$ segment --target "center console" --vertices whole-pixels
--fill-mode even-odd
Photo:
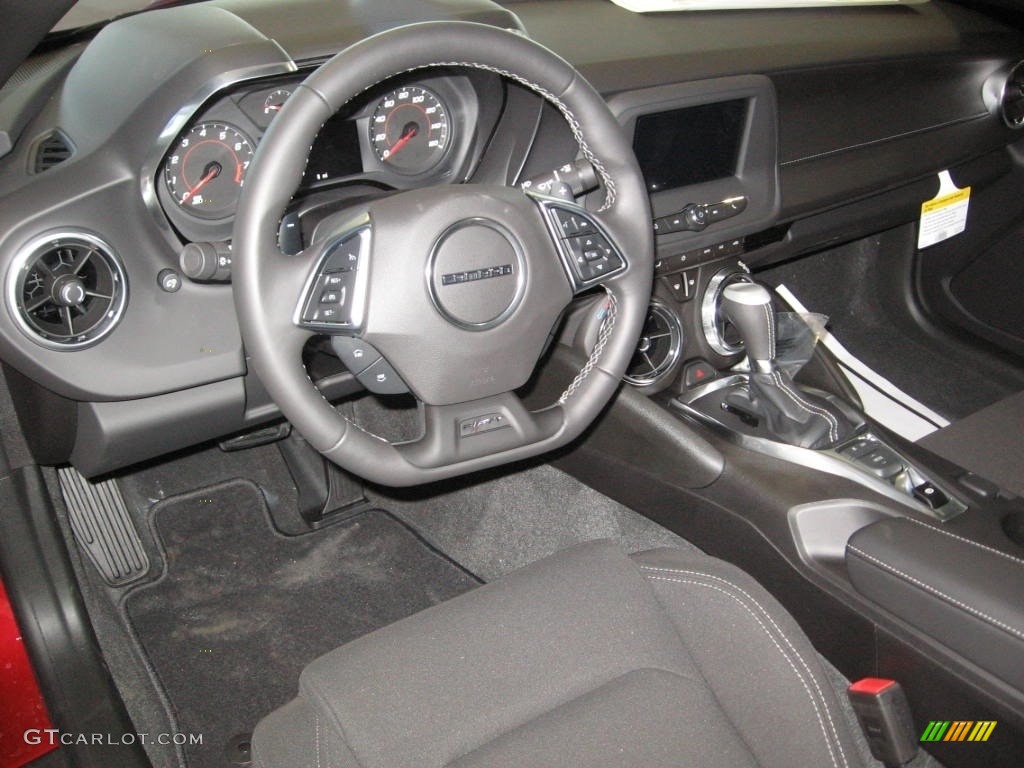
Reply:
[[[788,311],[778,296],[759,285],[749,266],[790,251],[789,227],[780,224],[774,93],[768,78],[742,76],[618,95],[610,102],[631,135],[650,193],[657,253],[653,296],[644,332],[617,404],[578,449],[561,460],[562,466],[609,495],[644,512],[713,554],[732,560],[769,586],[808,631],[817,646],[848,676],[887,675],[902,680],[918,716],[998,719],[1011,749],[1024,749],[1024,610],[1024,547],[1005,532],[1007,518],[1024,515],[1024,501],[894,433],[864,415],[855,392],[828,354],[818,348],[799,374],[779,355],[775,310]],[[588,349],[596,333],[596,318],[573,329],[577,349]]]

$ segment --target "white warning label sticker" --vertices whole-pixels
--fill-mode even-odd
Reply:
[[[957,188],[951,178],[947,169],[939,173],[940,187],[937,197],[922,203],[917,248],[923,249],[952,237],[964,231],[966,226],[971,187]]]

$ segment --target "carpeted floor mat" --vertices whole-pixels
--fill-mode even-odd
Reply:
[[[184,747],[190,768],[222,768],[233,764],[224,750],[233,736],[250,732],[260,718],[296,695],[299,671],[314,658],[354,638],[473,588],[480,582],[460,566],[437,552],[389,514],[375,509],[303,537],[283,537],[272,528],[261,491],[251,483],[239,480],[164,501],[153,509],[154,528],[166,555],[166,570],[159,580],[132,591],[125,604],[128,617],[167,695],[182,734],[202,734],[202,744]]]

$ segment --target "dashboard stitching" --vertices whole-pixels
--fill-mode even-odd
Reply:
[[[814,676],[806,662],[787,637],[761,605],[739,586],[727,580],[708,574],[698,572],[640,566],[642,570],[653,570],[704,577],[720,582],[727,586],[723,587],[692,579],[676,579],[665,576],[647,575],[648,580],[682,584],[690,584],[707,588],[720,592],[735,601],[748,612],[783,656],[801,683],[814,710],[823,734],[833,765],[838,768],[839,763],[836,758],[836,749],[845,767],[849,765],[828,706]],[[756,606],[775,628],[804,668],[817,691],[821,701],[816,700],[803,676],[790,656],[757,615],[746,602],[735,594],[733,590],[743,594]],[[831,735],[826,727],[821,712],[823,708],[831,726]]]
[[[567,388],[558,399],[557,404],[562,405],[572,396],[576,393],[596,365],[613,331],[617,315],[617,298],[611,290],[603,286],[608,295],[605,305],[605,314],[598,333],[597,341],[587,361]]]
[[[959,600],[948,595],[936,588],[863,551],[852,545],[847,544],[847,550],[888,572],[901,578],[925,591],[943,599],[951,604],[960,608],[1019,638],[1024,640],[1024,633],[1017,629]]]

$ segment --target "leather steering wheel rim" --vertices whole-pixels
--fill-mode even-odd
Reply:
[[[338,465],[370,481],[395,486],[425,483],[525,458],[562,446],[582,433],[616,392],[643,326],[653,277],[653,242],[648,198],[631,146],[603,99],[568,62],[518,33],[472,22],[429,22],[389,30],[362,41],[336,55],[297,87],[266,133],[249,170],[237,212],[233,238],[233,294],[248,362],[284,415],[314,447]],[[603,207],[585,214],[624,258],[624,268],[600,283],[609,296],[599,344],[582,370],[557,403],[541,411],[528,412],[510,390],[497,393],[482,389],[468,401],[454,402],[435,381],[426,409],[426,435],[414,444],[391,444],[351,423],[320,394],[301,362],[302,346],[315,332],[300,326],[292,312],[322,251],[312,248],[296,257],[283,256],[276,241],[281,218],[303,174],[309,149],[324,122],[358,94],[398,74],[442,66],[483,69],[523,84],[552,103],[566,119],[584,157],[595,167],[604,190]],[[477,199],[488,212],[519,208],[515,221],[524,243],[539,243],[521,190],[438,186],[461,207]],[[505,429],[461,440],[458,427],[467,418],[501,413]],[[507,329],[448,331],[482,349],[488,333],[509,333],[530,317],[525,309],[506,320]],[[391,207],[420,204],[425,197],[414,192],[389,197]],[[382,207],[367,217],[386,225],[390,208]],[[550,231],[549,256],[556,261],[557,236]],[[423,264],[408,264],[409,275],[423,274]],[[378,269],[376,253],[366,269],[372,277]],[[546,264],[534,253],[533,271]],[[371,300],[385,295],[371,286]],[[411,342],[418,328],[408,328]]]

